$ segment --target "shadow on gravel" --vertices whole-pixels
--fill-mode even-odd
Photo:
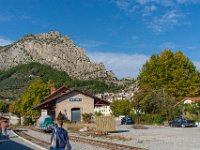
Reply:
[[[109,131],[109,133],[121,133],[126,132],[130,132],[130,130],[117,130],[115,131]]]
[[[25,129],[16,129],[13,131],[19,132],[23,132],[23,131],[27,132],[29,130]]]
[[[148,127],[141,125],[135,125],[134,124],[133,129],[148,129]]]

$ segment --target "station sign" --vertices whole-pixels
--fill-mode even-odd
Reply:
[[[69,101],[72,102],[81,102],[82,100],[82,98],[69,98]]]

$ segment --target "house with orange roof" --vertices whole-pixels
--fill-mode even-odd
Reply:
[[[200,97],[187,97],[182,100],[184,104],[189,104],[197,102],[200,102]]]

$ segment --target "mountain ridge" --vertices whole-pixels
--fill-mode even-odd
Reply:
[[[96,63],[92,63],[88,57],[87,57],[84,49],[80,47],[75,45],[73,41],[67,36],[62,36],[58,31],[52,31],[47,33],[29,34],[20,39],[15,42],[5,46],[0,46],[0,71],[7,70],[20,64],[27,64],[32,62],[36,62],[42,64],[48,65],[55,69],[61,70],[66,72],[70,77],[79,79],[83,80],[94,79],[102,79],[112,83],[117,82],[117,79],[115,75],[112,71],[107,71],[103,63],[98,64]]]

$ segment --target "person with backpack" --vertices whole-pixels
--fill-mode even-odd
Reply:
[[[7,121],[5,121],[4,124],[4,134],[7,138],[7,131],[9,126]]]
[[[66,145],[67,147],[68,148],[66,149],[71,150],[71,145],[69,141],[69,138],[68,133],[63,127],[62,129],[63,121],[64,120],[57,118],[56,120],[57,126],[53,131],[51,135],[50,144],[50,150],[65,150]]]
[[[1,126],[2,122],[0,122],[0,139],[2,136],[2,127]]]

